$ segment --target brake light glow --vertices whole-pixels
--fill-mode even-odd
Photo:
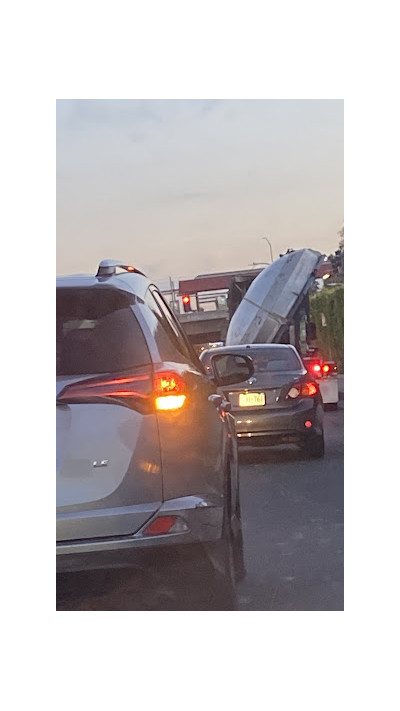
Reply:
[[[321,370],[321,365],[319,364],[315,364],[312,366],[312,370],[315,372],[320,372]]]
[[[317,386],[313,383],[312,382],[308,382],[304,384],[303,385],[302,390],[302,394],[308,396],[312,396],[316,394],[318,390]]]
[[[153,385],[155,397],[155,405],[157,410],[176,410],[181,408],[184,404],[186,400],[186,387],[184,381],[177,373],[169,372],[162,372],[155,375]]]
[[[169,396],[165,396],[156,398],[155,405],[156,403],[156,409],[165,411],[168,410],[175,410],[180,409],[183,405],[186,399],[186,395],[176,396],[171,395]]]
[[[147,374],[139,374],[133,376],[110,379],[97,378],[93,380],[83,381],[66,386],[61,393],[57,396],[58,401],[89,400],[98,398],[117,397],[128,397],[137,398],[143,400],[148,399],[149,393],[150,376]]]
[[[96,403],[108,398],[115,398],[135,408],[139,407],[144,412],[148,412],[153,400],[157,410],[177,410],[183,407],[186,400],[186,387],[183,378],[177,373],[168,371],[156,373],[153,382],[153,399],[151,385],[152,379],[149,373],[118,377],[111,380],[109,376],[93,378],[68,385],[57,395],[57,401],[67,403],[92,402]]]
[[[322,367],[322,371],[324,374],[328,374],[328,373],[332,374],[336,374],[337,372],[337,366],[335,362],[334,361],[330,361],[325,363],[324,363]]]
[[[318,391],[316,384],[312,382],[307,382],[303,383],[297,383],[292,386],[286,396],[292,399],[295,399],[300,396],[306,396],[306,397],[315,395]]]
[[[306,422],[304,423],[306,428],[308,428],[312,427],[312,422],[310,420],[306,420],[308,421],[304,421]]]

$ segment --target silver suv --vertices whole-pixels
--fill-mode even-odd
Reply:
[[[103,260],[95,276],[78,275],[57,278],[57,572],[129,565],[141,567],[153,558],[158,566],[171,560],[171,552],[180,550],[186,570],[205,563],[208,572],[204,588],[208,604],[215,609],[235,609],[235,581],[244,575],[237,454],[234,419],[229,412],[230,406],[217,391],[217,387],[247,380],[254,373],[251,359],[226,353],[218,356],[218,369],[208,375],[156,286],[134,267],[111,260]]]

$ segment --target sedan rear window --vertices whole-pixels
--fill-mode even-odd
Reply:
[[[294,351],[290,348],[281,347],[281,348],[272,347],[241,349],[236,351],[232,345],[228,350],[233,353],[237,352],[238,354],[247,355],[252,358],[254,366],[255,373],[274,372],[297,371],[303,369],[303,365],[300,359]],[[211,349],[201,354],[200,358],[209,373],[211,369],[210,363],[212,355],[218,351],[218,349],[213,350]]]
[[[149,363],[150,357],[143,333],[130,307],[131,297],[111,289],[61,289],[57,289],[57,317],[56,330],[57,340],[56,351],[57,375],[81,375],[117,372]]]
[[[255,349],[248,353],[253,360],[255,371],[260,373],[269,372],[279,372],[301,370],[303,365],[292,349],[280,349],[276,348],[268,350],[266,349]]]

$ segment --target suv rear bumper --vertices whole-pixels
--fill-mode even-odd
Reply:
[[[129,536],[121,536],[98,539],[92,539],[58,542],[56,550],[57,556],[57,572],[76,571],[97,568],[107,568],[129,566],[142,567],[144,558],[148,559],[148,554],[164,547],[206,542],[218,540],[222,535],[223,503],[222,497],[213,497],[208,496],[189,496],[166,501],[140,531]],[[143,531],[158,517],[176,515],[186,523],[188,530],[176,533],[157,535],[143,535]]]

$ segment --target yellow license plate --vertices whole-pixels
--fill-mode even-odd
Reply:
[[[253,393],[243,393],[239,394],[239,407],[252,407],[261,406],[265,405],[265,393],[257,393],[251,392]]]

